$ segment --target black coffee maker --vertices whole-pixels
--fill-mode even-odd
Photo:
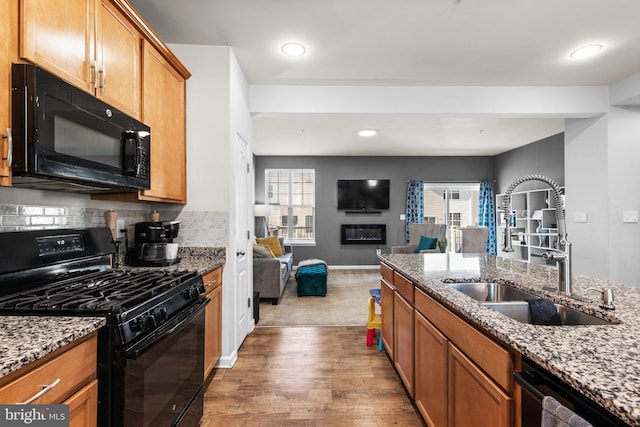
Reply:
[[[135,237],[135,243],[132,254],[129,258],[133,266],[166,266],[174,264],[181,260],[175,254],[177,250],[174,246],[173,239],[177,237],[179,228],[179,223],[175,221],[170,222],[144,222],[136,223],[134,227]]]

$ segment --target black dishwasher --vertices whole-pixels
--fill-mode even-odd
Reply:
[[[527,358],[522,358],[522,371],[514,373],[514,379],[521,387],[521,427],[537,427],[541,426],[542,400],[545,396],[552,396],[563,405],[596,427],[620,427],[629,425],[612,414],[592,400],[583,395],[572,387],[546,371]]]

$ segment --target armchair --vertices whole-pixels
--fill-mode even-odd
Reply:
[[[486,253],[489,229],[486,227],[469,226],[462,229],[461,253]]]
[[[446,237],[447,228],[445,224],[413,224],[409,224],[409,232],[410,240],[408,245],[400,246],[391,246],[391,254],[416,253],[420,241],[420,237],[423,236],[430,237],[438,239],[442,239]],[[439,249],[436,247],[435,249],[423,250],[419,253],[439,253]]]

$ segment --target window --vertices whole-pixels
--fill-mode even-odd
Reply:
[[[459,212],[449,212],[449,224],[450,226],[460,228],[461,226],[461,213]]]
[[[271,234],[284,238],[287,243],[315,243],[315,171],[311,169],[266,169],[265,174],[265,185],[266,203],[273,206],[273,211],[268,220],[268,227]]]

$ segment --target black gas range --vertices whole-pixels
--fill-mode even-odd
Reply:
[[[205,287],[198,271],[147,269],[110,269],[111,259],[116,250],[109,228],[67,229],[0,233],[0,314],[58,316],[104,316],[107,324],[98,331],[98,373],[99,395],[98,426],[185,426],[198,425],[202,412],[203,378],[204,310],[209,300],[202,296]]]

